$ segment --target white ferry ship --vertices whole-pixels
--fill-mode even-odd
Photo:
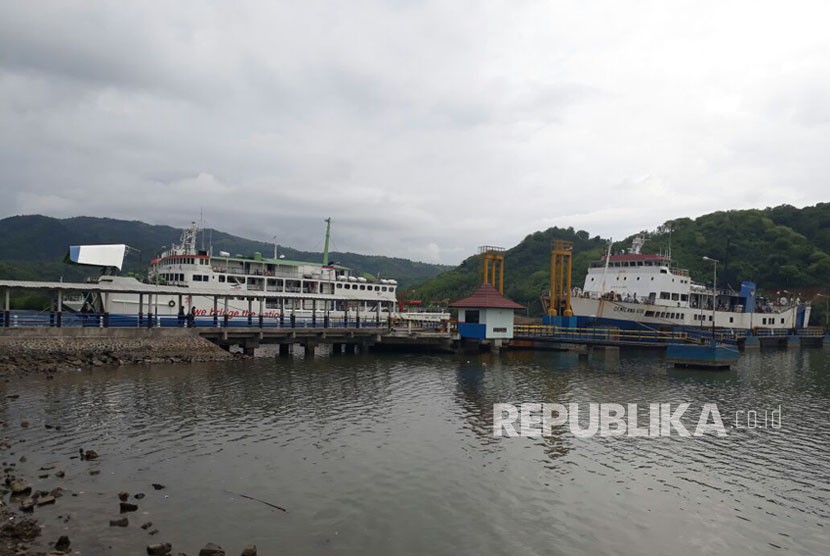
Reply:
[[[445,313],[396,313],[396,291],[399,283],[394,279],[369,280],[361,276],[355,276],[350,269],[328,260],[328,246],[331,221],[327,219],[326,241],[323,262],[317,263],[287,260],[275,252],[273,259],[256,252],[250,257],[196,248],[200,229],[195,223],[183,232],[179,241],[149,262],[147,284],[158,286],[159,293],[140,295],[129,291],[132,285],[140,284],[135,278],[106,274],[98,278],[98,283],[115,286],[125,293],[113,292],[103,296],[92,293],[83,298],[64,302],[70,309],[130,315],[151,314],[162,316],[191,315],[195,317],[214,316],[234,318],[261,315],[266,318],[308,317],[312,316],[338,318],[380,319],[385,322],[387,318],[440,322],[450,316]],[[103,260],[111,259],[106,248],[112,248],[123,257],[125,246],[78,246],[70,248],[70,260],[97,266],[121,266]],[[84,258],[84,251],[96,253],[91,257]],[[171,287],[180,288],[176,293],[170,294]]]
[[[713,296],[712,288],[692,281],[687,270],[675,267],[669,255],[640,253],[644,240],[638,236],[625,254],[607,255],[600,261],[593,263],[588,271],[583,288],[575,288],[571,298],[572,309],[581,326],[599,324],[630,328],[664,329],[668,327],[693,328],[712,328],[713,322],[716,328],[746,331],[755,329],[786,330],[804,327],[809,321],[810,305],[794,298],[780,297],[770,300],[757,297],[755,283],[744,280],[739,291],[718,288]]]

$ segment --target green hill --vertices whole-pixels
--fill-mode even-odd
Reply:
[[[693,280],[711,283],[712,265],[701,258],[707,256],[720,260],[718,283],[737,288],[742,280],[753,279],[762,291],[772,292],[782,289],[798,291],[804,299],[810,299],[818,292],[830,289],[830,203],[823,203],[800,209],[787,205],[761,210],[737,210],[712,213],[695,219],[683,218],[665,223],[655,230],[641,232],[647,239],[643,252],[653,253],[670,250],[677,265],[689,269]],[[550,243],[555,238],[574,242],[573,285],[582,287],[589,262],[600,259],[607,249],[607,240],[575,229],[551,228],[545,231],[530,234],[520,243],[505,252],[505,295],[529,307],[531,315],[541,315],[540,294],[547,290],[549,281]],[[464,261],[460,266],[415,286],[403,294],[411,298],[419,298],[428,303],[441,303],[469,295],[482,280],[480,256],[473,256]],[[814,307],[814,323],[824,322],[824,303],[818,302]],[[612,251],[617,253],[631,245],[632,236],[613,244]]]
[[[168,226],[151,225],[137,221],[128,221],[105,218],[83,217],[60,219],[37,215],[8,217],[0,221],[0,279],[57,280],[62,277],[67,281],[83,279],[90,274],[90,269],[67,265],[62,262],[70,244],[94,244],[125,243],[138,250],[142,254],[128,254],[123,271],[144,274],[149,260],[164,246],[178,241],[182,230]],[[360,273],[369,273],[397,279],[403,287],[435,276],[450,267],[390,257],[333,252],[329,258]],[[214,252],[225,251],[250,255],[255,252],[272,253],[273,244],[250,240],[215,230],[210,233]],[[280,246],[280,253],[293,260],[322,261],[322,253],[300,251]]]

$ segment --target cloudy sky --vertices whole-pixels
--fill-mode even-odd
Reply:
[[[204,214],[207,225],[241,235],[311,250],[322,246],[323,217],[333,217],[336,249],[456,264],[482,244],[512,246],[530,232],[557,224],[618,238],[680,216],[693,216],[720,209],[812,204],[828,200],[830,163],[830,5],[825,1],[551,1],[532,0],[172,2],[11,1],[0,2],[0,217],[21,214],[109,216],[182,226]]]

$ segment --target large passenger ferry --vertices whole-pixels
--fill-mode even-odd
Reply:
[[[739,291],[708,287],[692,281],[687,270],[674,266],[669,254],[641,254],[644,238],[637,237],[625,254],[608,254],[589,268],[583,288],[575,288],[571,301],[574,315],[578,317],[580,325],[604,324],[628,328],[709,328],[713,327],[741,331],[757,329],[786,330],[804,327],[809,321],[810,305],[796,298],[776,295],[772,300],[756,296],[756,284],[751,281],[743,281]]]
[[[107,295],[89,294],[83,299],[66,302],[72,309],[119,314],[156,314],[160,316],[181,315],[235,317],[252,315],[270,318],[292,315],[303,317],[328,315],[335,318],[348,314],[352,320],[359,315],[363,319],[393,317],[440,321],[447,314],[396,313],[396,291],[399,283],[394,279],[370,279],[354,275],[351,269],[328,260],[328,246],[331,220],[327,219],[326,240],[323,260],[319,263],[287,260],[275,252],[273,258],[257,253],[245,256],[196,248],[200,229],[195,223],[183,231],[179,241],[150,261],[146,283],[141,285],[135,278],[106,273],[98,279],[98,283],[116,287]],[[74,258],[90,263],[83,255],[85,249],[94,251],[94,259],[103,260],[107,247],[119,247],[123,255],[123,246],[73,246]],[[158,286],[158,293],[136,293],[145,290],[147,285]],[[178,289],[171,294],[171,287]],[[143,289],[133,287],[140,284]]]

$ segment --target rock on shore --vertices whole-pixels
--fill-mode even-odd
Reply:
[[[16,374],[30,372],[56,372],[126,364],[186,363],[224,360],[234,358],[231,354],[199,336],[191,330],[97,329],[73,329],[68,332],[62,332],[70,329],[6,329],[0,336],[0,374]]]

